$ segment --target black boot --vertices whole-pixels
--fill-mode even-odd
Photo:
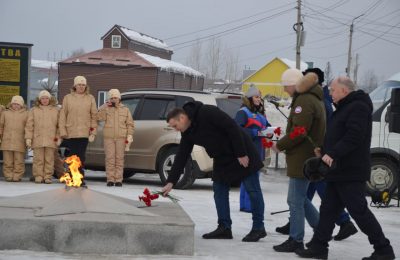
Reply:
[[[114,185],[114,183],[112,182],[107,182],[106,186],[109,187],[115,186]]]
[[[303,258],[322,259],[328,259],[328,249],[326,248],[322,248],[312,247],[312,246],[307,249],[298,249],[294,252],[300,257]]]
[[[116,182],[115,185],[117,187],[122,187],[122,182]]]
[[[337,241],[343,240],[358,232],[357,228],[354,225],[351,221],[349,221],[340,225],[340,229],[338,233],[334,236],[334,240]]]
[[[286,235],[289,235],[290,227],[290,222],[289,222],[283,226],[279,227],[276,228],[276,232]]]
[[[377,249],[370,255],[372,256],[362,258],[362,260],[391,260],[395,259],[395,255],[393,249],[391,245],[389,245],[381,249]]]
[[[205,239],[231,239],[233,238],[231,229],[223,227],[222,225],[219,225],[216,230],[213,231],[209,233],[204,234],[202,237]]]
[[[273,249],[278,252],[294,252],[299,249],[304,249],[304,247],[303,242],[298,242],[289,237],[289,239],[279,245],[273,246]]]
[[[265,230],[265,228],[258,230],[252,230],[241,240],[244,242],[257,242],[258,240],[267,236],[267,234]]]

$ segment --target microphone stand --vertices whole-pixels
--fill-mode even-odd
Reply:
[[[272,104],[273,104],[278,111],[287,119],[289,118],[279,109],[279,104],[275,102],[267,101]]]

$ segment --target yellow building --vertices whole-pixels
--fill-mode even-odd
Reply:
[[[283,90],[281,83],[281,76],[284,71],[290,68],[296,68],[295,61],[290,60],[285,58],[280,58],[276,57],[261,68],[243,80],[242,85],[242,90],[244,94],[247,91],[250,85],[253,84],[261,91],[263,97],[266,95],[272,95],[278,97],[289,97]],[[308,66],[305,62],[301,62],[301,71],[306,70]]]

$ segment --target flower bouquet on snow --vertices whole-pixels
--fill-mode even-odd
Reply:
[[[143,192],[143,195],[138,196],[139,200],[140,201],[144,203],[147,207],[150,207],[152,204],[152,202],[150,201],[158,199],[160,195],[163,196],[163,193],[160,191],[152,191],[152,192],[147,188],[145,188]],[[178,198],[169,194],[168,195],[164,197],[166,197],[170,199],[172,202],[176,203],[180,200]]]

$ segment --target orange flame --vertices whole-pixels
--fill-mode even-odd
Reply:
[[[81,164],[80,158],[76,155],[72,155],[72,156],[66,158],[65,161],[69,165],[70,173],[68,172],[64,173],[64,175],[60,178],[60,182],[65,182],[66,186],[80,187],[82,183],[83,175],[80,173],[79,168]],[[72,174],[72,179],[71,177]]]

